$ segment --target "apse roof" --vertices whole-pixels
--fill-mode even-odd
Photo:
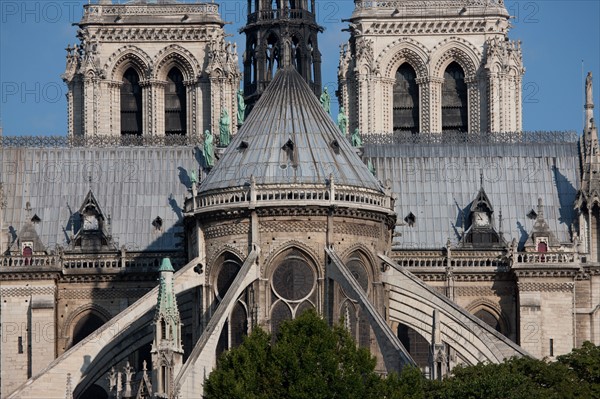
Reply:
[[[204,192],[232,187],[245,186],[253,175],[257,184],[325,184],[332,174],[336,185],[360,187],[381,191],[381,185],[369,171],[347,139],[342,135],[337,126],[323,109],[318,99],[303,79],[292,66],[279,70],[226,150],[217,164],[200,186],[200,191]]]

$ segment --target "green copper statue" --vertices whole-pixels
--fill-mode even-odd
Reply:
[[[367,166],[369,170],[373,175],[374,176],[376,176],[376,171],[372,163],[371,159],[369,159],[367,165]]]
[[[357,147],[361,147],[362,145],[362,141],[359,130],[357,127],[354,132],[351,136],[351,142],[352,146]]]
[[[330,114],[330,95],[329,95],[327,87],[324,87],[323,91],[320,97],[320,101],[322,106],[326,113]]]
[[[342,134],[346,137],[347,135],[348,120],[348,116],[345,113],[343,105],[339,110],[338,116],[337,118],[338,126]]]
[[[243,93],[243,90],[239,89],[237,95],[237,102],[238,106],[237,115],[237,121],[238,127],[242,125],[245,119],[245,114],[246,106]]]
[[[223,108],[219,122],[219,130],[220,134],[219,139],[219,144],[221,147],[225,147],[229,145],[231,139],[230,128],[230,118],[228,114],[227,109]]]
[[[206,130],[204,134],[204,153],[205,163],[207,168],[212,168],[214,165],[214,151],[213,144],[214,138],[210,130]]]

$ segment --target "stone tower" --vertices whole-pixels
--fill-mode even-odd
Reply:
[[[520,44],[508,39],[509,15],[502,0],[469,0],[461,2],[433,1],[426,2],[409,0],[401,2],[386,2],[356,1],[354,12],[349,20],[351,36],[347,44],[342,45],[338,72],[339,88],[339,102],[348,111],[351,132],[357,127],[366,135],[376,133],[459,132],[513,132],[521,130],[521,81],[524,72]]]
[[[277,70],[288,65],[293,65],[308,84],[313,92],[318,95],[321,89],[321,55],[318,47],[317,34],[323,30],[316,22],[315,15],[315,0],[248,0],[248,16],[247,25],[240,30],[246,35],[246,48],[243,59],[244,71],[244,90],[246,102],[251,109],[272,79]]]
[[[154,321],[154,340],[151,348],[153,371],[153,386],[157,397],[170,398],[174,396],[173,382],[183,364],[183,354],[180,316],[173,287],[173,276],[174,270],[168,257],[162,260],[160,271],[160,278],[158,300]]]
[[[241,78],[235,45],[224,41],[223,22],[220,17],[218,4],[212,3],[148,2],[144,1],[114,4],[109,0],[104,0],[97,4],[85,4],[83,17],[79,24],[78,37],[81,43],[67,47],[67,64],[63,78],[68,88],[68,127],[70,136],[115,135],[151,135],[155,136],[199,134],[207,129],[217,131],[219,116],[224,108],[232,116],[237,109],[236,92]],[[234,124],[231,134],[235,134],[237,128]]]

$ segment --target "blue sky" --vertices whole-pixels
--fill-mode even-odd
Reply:
[[[595,78],[596,119],[600,105],[600,4],[599,0],[577,1],[505,1],[506,7],[513,16],[511,38],[522,40],[526,73],[524,77],[523,108],[525,130],[570,130],[581,131],[583,122],[583,89],[582,64],[585,72],[592,71]],[[83,6],[89,0],[0,0],[0,117],[5,135],[66,135],[67,120],[65,94],[66,88],[60,77],[65,67],[65,47],[76,42],[76,28],[71,24],[80,20]],[[323,82],[332,92],[337,86],[337,70],[339,46],[349,35],[341,31],[346,25],[340,21],[350,16],[354,5],[353,0],[335,1],[317,0],[317,19],[326,30],[318,39],[323,58]],[[238,44],[238,50],[244,49],[244,37],[236,32],[246,21],[246,0],[220,1],[222,18],[233,23],[226,26],[226,30]],[[333,103],[334,114],[338,108]]]

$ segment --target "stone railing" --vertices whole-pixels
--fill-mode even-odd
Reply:
[[[166,253],[154,253],[128,252],[127,253],[97,254],[79,254],[47,255],[26,257],[20,256],[0,256],[0,272],[26,272],[31,270],[60,271],[70,274],[81,272],[89,273],[90,270],[106,273],[137,272],[152,272],[158,270],[162,258],[169,257],[176,270],[186,261],[180,254]]]
[[[355,9],[357,10],[378,8],[376,9],[423,9],[440,8],[440,7],[453,9],[457,7],[470,6],[495,7],[503,7],[504,3],[503,0],[464,0],[459,2],[450,0],[392,0],[388,1],[384,0],[364,0],[360,1],[355,1]]]
[[[483,145],[495,144],[566,143],[575,143],[579,140],[577,133],[572,131],[535,131],[533,132],[455,132],[433,133],[429,132],[415,133],[398,132],[392,133],[367,133],[362,135],[363,143],[377,145],[412,144],[438,144],[442,145],[455,144],[485,144]]]
[[[267,21],[277,19],[300,19],[305,20],[311,22],[315,22],[315,14],[307,10],[299,9],[277,9],[273,10],[262,10],[252,13],[248,15],[248,23],[254,23],[260,21]]]
[[[576,260],[576,257],[574,253],[570,253],[560,252],[556,253],[542,252],[527,252],[523,253],[518,253],[515,260],[514,259],[515,264],[525,264],[544,263],[567,264],[574,264]]]
[[[190,14],[202,15],[213,14],[218,15],[220,6],[216,3],[199,3],[189,3],[153,4],[114,4],[106,5],[92,4],[84,5],[84,19],[89,18],[100,17],[104,15],[112,16],[123,15],[164,15],[183,14],[192,15]]]
[[[60,260],[57,256],[49,255],[36,256],[4,256],[0,257],[0,271],[9,271],[13,272],[21,269],[25,269],[29,268],[34,269],[46,269],[51,270],[53,269],[60,270],[61,266]]]
[[[427,257],[421,258],[415,257],[405,258],[392,256],[399,266],[410,268],[444,268],[448,266],[452,267],[469,268],[486,268],[501,269],[509,267],[507,260],[496,258],[483,257],[479,258],[475,257],[469,258],[451,258],[449,259],[444,256],[434,257]]]
[[[194,146],[203,143],[203,137],[195,135],[174,135],[164,136],[144,135],[140,136],[134,135],[96,135],[94,136],[0,136],[0,148],[36,147],[39,148],[60,148],[83,147],[121,147],[125,146],[136,147],[156,147],[179,146]]]
[[[331,185],[315,185],[257,186],[250,184],[250,186],[197,195],[194,199],[188,198],[185,204],[185,212],[197,212],[201,213],[229,208],[244,207],[251,209],[263,206],[302,206],[306,205],[329,206],[349,206],[361,209],[367,209],[380,211],[385,210],[389,212],[393,211],[393,201],[391,197],[381,192],[353,187],[346,187]]]

